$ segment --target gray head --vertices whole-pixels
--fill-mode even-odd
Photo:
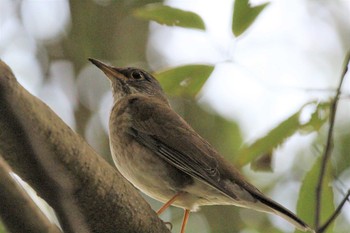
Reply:
[[[143,94],[157,98],[168,103],[166,96],[159,83],[152,75],[145,71],[137,68],[128,67],[126,68],[119,68],[107,65],[95,59],[89,58],[91,62],[104,72],[111,82],[114,100],[116,102],[122,98],[132,94]]]

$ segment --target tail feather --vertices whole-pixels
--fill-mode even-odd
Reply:
[[[311,228],[304,222],[300,219],[293,213],[281,205],[270,199],[262,195],[257,194],[255,193],[251,193],[251,195],[264,205],[265,208],[262,208],[261,211],[273,213],[283,218],[287,221],[294,225],[296,228],[305,232],[307,231],[314,232],[316,232]]]

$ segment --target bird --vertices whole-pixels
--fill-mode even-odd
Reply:
[[[185,209],[180,233],[184,233],[189,216],[191,211],[197,211],[200,206],[215,205],[232,205],[269,213],[275,214],[283,218],[300,230],[313,232],[315,231],[289,210],[266,196],[248,181],[230,162],[226,160],[179,115],[173,110],[165,93],[157,80],[149,73],[141,69],[130,67],[121,68],[108,65],[96,59],[88,58],[98,68],[110,79],[113,97],[113,105],[110,113],[109,126],[109,138],[111,154],[116,167],[123,176],[138,189],[147,195],[165,204],[157,212],[158,216],[170,206],[175,206]]]

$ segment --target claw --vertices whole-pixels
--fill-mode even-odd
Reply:
[[[168,230],[172,230],[173,226],[171,222],[164,222],[164,224],[170,229]]]

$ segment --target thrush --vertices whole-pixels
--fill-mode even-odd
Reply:
[[[152,75],[145,71],[137,68],[119,68],[108,65],[94,59],[88,59],[95,65],[104,72],[111,82],[114,103],[110,114],[109,125],[109,137],[111,153],[115,164],[120,173],[137,188],[147,195],[165,204],[156,212],[160,214],[171,205],[184,208],[184,216],[181,228],[181,233],[185,233],[185,228],[191,211],[196,211],[200,206],[213,205],[232,205],[275,214],[283,218],[302,231],[313,231],[310,227],[290,211],[266,196],[246,180],[239,171],[231,163],[227,161],[180,116],[172,109],[166,96],[159,83]]]

